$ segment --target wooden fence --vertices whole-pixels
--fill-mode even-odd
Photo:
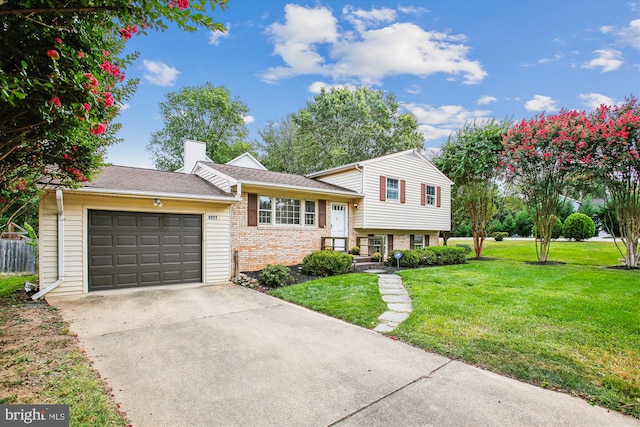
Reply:
[[[26,272],[31,273],[36,272],[36,258],[34,248],[28,244],[26,240],[14,240],[0,239],[0,272],[4,273],[8,272],[12,273],[19,272]]]

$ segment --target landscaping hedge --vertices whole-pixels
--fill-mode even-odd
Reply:
[[[421,265],[425,266],[436,265],[449,265],[466,263],[467,255],[466,249],[462,247],[440,246],[431,246],[426,248],[414,250],[396,250],[388,256],[387,263],[393,266],[398,265],[394,255],[397,251],[403,254],[399,261],[400,267],[414,268]]]
[[[344,253],[330,250],[322,250],[311,253],[303,258],[303,272],[310,275],[326,277],[327,276],[346,274],[351,270],[353,258],[352,256]]]

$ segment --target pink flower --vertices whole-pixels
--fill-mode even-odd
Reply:
[[[108,92],[103,92],[103,102],[105,106],[105,107],[109,107],[115,104],[115,100],[112,94]]]
[[[60,44],[62,44],[62,39],[60,38],[55,38],[55,41]]]
[[[181,10],[183,10],[189,7],[189,1],[187,0],[170,0],[168,5],[170,9],[171,8],[177,7]]]
[[[85,110],[87,112],[91,110],[91,105],[87,103],[85,103],[84,102],[83,107]]]
[[[54,105],[59,108],[61,107],[61,103],[59,97],[54,95],[49,101],[50,105],[54,106]]]
[[[77,53],[78,57],[83,58],[85,57],[85,53],[81,51],[78,51]]]
[[[95,123],[89,130],[89,132],[95,135],[99,135],[103,134],[106,130],[107,129],[107,125],[103,123]]]
[[[111,55],[110,52],[104,49],[103,48],[102,53],[104,57],[109,57]]]
[[[131,39],[132,35],[138,32],[138,28],[134,25],[125,28],[121,28],[119,31],[121,37],[125,39]]]
[[[47,52],[47,56],[49,56],[53,61],[60,59],[60,55],[58,51],[54,50],[50,50],[48,51]]]

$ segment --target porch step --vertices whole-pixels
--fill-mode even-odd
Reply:
[[[380,268],[383,264],[382,262],[356,262],[353,266],[353,270],[356,271],[361,271],[365,270],[372,269]]]

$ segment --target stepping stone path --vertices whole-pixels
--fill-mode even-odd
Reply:
[[[381,332],[392,332],[402,322],[407,319],[412,311],[412,306],[411,299],[403,285],[400,277],[395,274],[378,274],[379,291],[382,297],[383,301],[387,303],[388,310],[378,317],[379,323],[374,329],[374,331]]]

